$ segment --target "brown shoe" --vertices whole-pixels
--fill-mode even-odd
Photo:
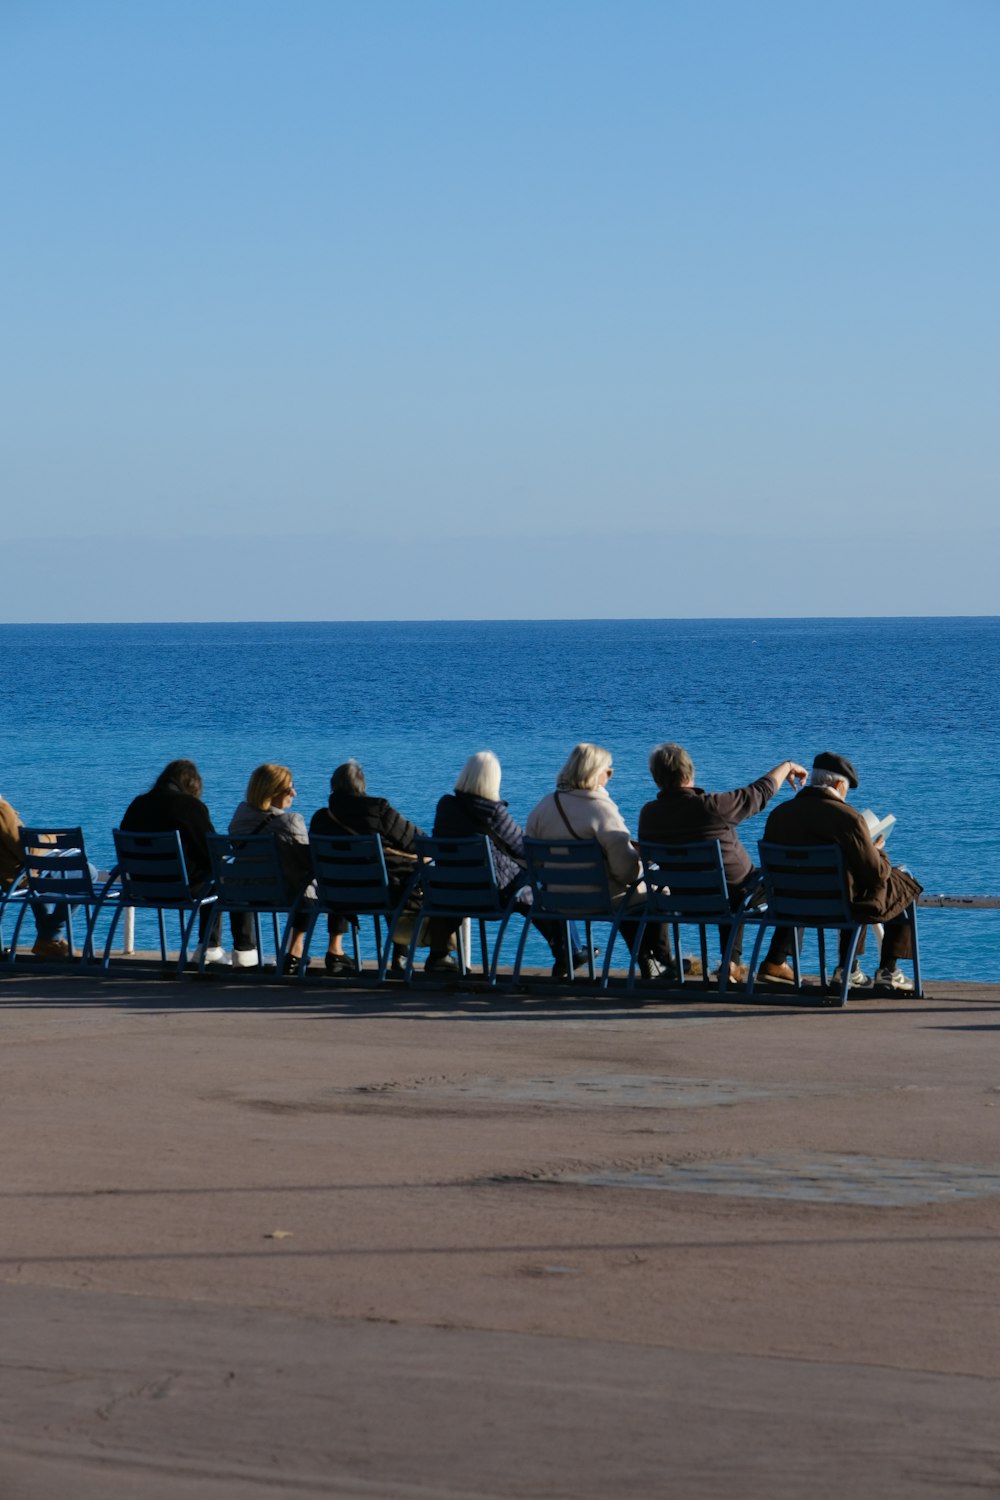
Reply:
[[[779,983],[794,983],[795,977],[793,969],[787,962],[779,964],[773,962],[765,961],[760,966],[757,974],[760,978]]]
[[[69,957],[70,949],[67,941],[56,939],[37,939],[32,949],[33,955],[41,958],[64,959]]]

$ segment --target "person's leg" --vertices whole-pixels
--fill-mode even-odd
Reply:
[[[661,968],[668,969],[674,964],[668,924],[651,922],[646,925],[637,957],[641,965],[643,959],[653,959]],[[630,950],[634,949],[639,927],[638,919],[626,919],[621,922],[619,930],[623,939],[628,945]]]
[[[458,965],[451,951],[457,947],[457,935],[460,925],[460,919],[442,918],[430,918],[427,923],[427,931],[429,950],[425,965],[425,970],[441,969],[446,970],[454,970]]]
[[[777,927],[773,931],[765,957],[759,967],[758,973],[761,978],[777,980],[783,982],[792,982],[794,978],[794,970],[787,960],[793,951],[794,939],[793,928]]]
[[[875,988],[887,988],[894,991],[909,992],[914,988],[912,982],[904,976],[898,965],[900,959],[913,960],[912,927],[901,913],[885,923],[878,970],[875,979]]]
[[[230,917],[230,925],[233,942],[233,964],[238,967],[251,967],[256,965],[259,961],[253,915],[248,912],[231,912]]]

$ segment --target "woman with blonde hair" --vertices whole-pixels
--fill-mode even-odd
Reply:
[[[556,790],[541,800],[529,815],[524,831],[528,837],[552,840],[571,838],[581,840],[596,839],[602,848],[611,898],[616,902],[624,899],[626,891],[640,876],[640,861],[628,827],[606,788],[613,775],[613,757],[607,749],[587,741],[576,744],[558,775]],[[666,930],[658,924],[649,924],[644,932],[638,967],[645,978],[658,978],[672,962]],[[638,922],[622,921],[620,929],[624,940],[633,943]]]
[[[244,838],[269,832],[275,838],[290,900],[294,900],[308,883],[312,873],[307,831],[303,817],[290,809],[296,793],[290,768],[272,763],[264,763],[254,770],[249,780],[245,798],[236,809],[228,829],[230,836]],[[233,964],[240,967],[256,967],[260,961],[255,942],[254,920],[250,913],[232,913],[230,918],[234,943]],[[285,961],[285,973],[298,973],[309,914],[301,910],[292,921],[292,936]]]

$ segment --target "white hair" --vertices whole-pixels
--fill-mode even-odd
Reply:
[[[814,767],[811,771],[809,778],[809,785],[832,790],[843,799],[845,793],[840,790],[841,785],[848,786],[848,779],[844,776],[832,771]]]
[[[455,791],[479,796],[491,801],[500,801],[501,767],[497,756],[491,750],[484,750],[476,753],[469,757],[462,769],[455,784]]]

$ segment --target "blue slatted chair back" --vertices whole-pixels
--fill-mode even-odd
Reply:
[[[467,837],[420,837],[415,841],[420,861],[420,879],[422,894],[422,911],[424,916],[467,916],[486,920],[503,916],[506,909],[498,888],[490,841],[481,834]]]
[[[115,828],[112,832],[118,863],[123,906],[169,907],[190,905],[192,898],[180,836],[177,831],[146,833],[134,833]]]
[[[207,835],[212,873],[220,908],[229,911],[258,912],[286,911],[295,901],[298,895],[289,896],[276,839],[270,833],[240,837],[218,834]]]
[[[94,905],[100,893],[95,887],[84,845],[84,837],[81,827],[61,828],[21,827],[18,835],[24,866],[25,887],[30,898],[63,904]]]
[[[652,920],[702,923],[711,922],[728,923],[732,917],[728,888],[719,840],[703,840],[674,844],[640,841],[639,849],[644,868],[644,881],[647,893],[645,911]]]
[[[21,875],[0,903],[0,919],[8,906],[18,912],[8,958],[8,966],[13,967],[16,960],[17,941],[28,907],[38,911],[37,902],[55,910],[65,924],[71,958],[74,950],[73,914],[80,906],[87,912],[86,933],[80,956],[81,964],[93,958],[93,930],[103,904],[117,900],[118,890],[106,875],[104,885],[95,884],[95,873],[87,858],[81,827],[49,828],[34,826],[20,828],[18,836],[22,863]]]
[[[842,850],[836,845],[799,846],[760,842],[759,849],[761,873],[765,888],[769,922],[799,926],[849,926],[857,924],[850,910]]]
[[[550,840],[526,838],[524,844],[526,867],[526,882],[533,891],[533,918],[552,916],[562,920],[610,920],[614,915],[603,851],[598,840]]]
[[[390,885],[380,835],[376,834],[349,836],[310,834],[310,844],[318,902],[325,910],[344,915],[391,913],[397,903]]]

